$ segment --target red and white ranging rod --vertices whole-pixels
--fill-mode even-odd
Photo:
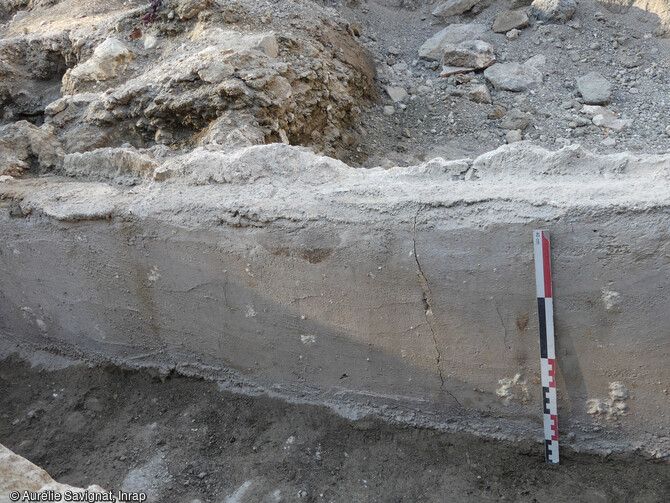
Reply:
[[[550,239],[548,230],[534,230],[534,253],[540,337],[541,371],[545,448],[545,459],[548,464],[559,464],[558,426],[557,415],[555,345],[553,315],[553,306],[550,255]]]

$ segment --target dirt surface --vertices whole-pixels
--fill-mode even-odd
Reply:
[[[624,12],[602,3],[579,2],[575,14],[568,23],[543,23],[532,18],[530,26],[522,29],[518,38],[511,40],[490,30],[497,15],[523,2],[480,2],[478,12],[468,11],[459,16],[436,18],[431,13],[440,2],[396,2],[380,0],[330,2],[348,21],[362,25],[361,43],[375,58],[380,99],[376,106],[366,108],[358,126],[355,147],[342,157],[351,163],[372,166],[411,165],[437,156],[454,159],[478,155],[508,142],[506,135],[512,129],[504,120],[515,109],[527,114],[527,124],[521,128],[521,138],[550,149],[578,143],[591,150],[604,153],[629,150],[652,153],[665,152],[670,148],[670,138],[666,132],[668,125],[668,75],[670,39],[661,31],[659,16],[634,7]],[[442,68],[439,62],[421,60],[417,51],[428,38],[452,23],[473,23],[489,27],[480,38],[492,43],[498,63],[523,62],[539,54],[545,58],[542,84],[528,91],[516,92],[495,89],[481,71],[446,78],[439,76]],[[612,84],[612,97],[606,108],[630,123],[620,131],[594,125],[581,110],[584,102],[576,85],[576,78],[596,70]],[[491,97],[491,103],[479,103],[467,98],[472,84],[487,84]],[[394,103],[384,91],[385,86],[403,87],[410,95],[401,103]],[[383,113],[386,106],[393,107],[393,116]],[[615,143],[602,142],[608,138]]]
[[[468,435],[397,427],[370,419],[351,422],[322,407],[289,404],[269,397],[247,397],[219,390],[215,383],[173,375],[163,380],[150,372],[125,371],[115,367],[73,366],[57,371],[44,371],[12,358],[0,362],[0,442],[47,470],[59,482],[81,486],[96,483],[109,490],[145,491],[152,502],[332,501],[336,502],[505,501],[663,502],[670,497],[670,464],[649,461],[635,455],[604,457],[562,450],[562,466],[553,469],[544,464],[542,446],[527,441],[518,444],[490,441]]]

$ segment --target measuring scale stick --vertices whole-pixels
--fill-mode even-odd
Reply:
[[[534,254],[537,295],[540,342],[542,396],[543,408],[545,451],[545,459],[548,464],[559,464],[558,426],[557,415],[555,347],[550,256],[550,239],[548,230],[534,230]]]

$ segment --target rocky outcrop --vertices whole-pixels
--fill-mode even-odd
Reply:
[[[67,71],[63,78],[63,82],[62,93],[71,95],[76,93],[83,84],[89,82],[98,82],[110,80],[122,74],[128,67],[133,57],[132,53],[128,49],[122,42],[115,38],[110,37],[96,47],[91,58],[71,69]]]
[[[43,114],[46,106],[60,96],[61,79],[69,66],[75,63],[76,57],[70,40],[66,33],[52,34],[48,33],[41,36],[13,37],[0,40],[0,125],[24,119],[36,120]]]
[[[366,55],[344,24],[335,23],[317,5],[307,5],[304,20],[287,24],[269,17],[249,24],[248,16],[238,13],[241,6],[203,0],[165,3],[149,26],[134,30],[142,9],[120,14],[106,11],[103,5],[92,7],[98,18],[95,30],[77,28],[3,40],[0,49],[3,58],[0,67],[0,104],[6,104],[3,112],[8,123],[26,115],[39,124],[43,118],[70,154],[105,147],[121,147],[125,142],[144,149],[160,143],[174,148],[194,146],[210,140],[220,142],[231,133],[236,144],[280,141],[311,146],[319,151],[333,153],[342,139],[342,133],[355,119],[359,107],[375,97],[374,72]],[[222,124],[236,124],[232,127],[222,133]],[[17,87],[17,79],[26,83]],[[281,38],[275,28],[282,29]]]
[[[35,175],[42,174],[61,167],[65,155],[60,143],[53,133],[51,128],[47,127],[39,128],[25,120],[0,127],[0,175],[19,177],[29,172]]]

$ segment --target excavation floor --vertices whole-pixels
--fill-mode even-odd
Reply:
[[[527,441],[516,444],[486,440],[468,435],[398,427],[368,419],[349,421],[322,407],[290,404],[266,396],[252,397],[221,391],[215,383],[178,376],[163,379],[151,372],[128,371],[114,367],[73,366],[50,372],[11,358],[0,362],[0,442],[47,470],[57,481],[79,486],[96,483],[109,490],[146,491],[150,502],[260,502],[267,501],[382,502],[507,501],[662,502],[670,498],[670,464],[649,461],[634,455],[605,457],[563,450],[563,465],[555,469],[545,465],[541,446]]]

